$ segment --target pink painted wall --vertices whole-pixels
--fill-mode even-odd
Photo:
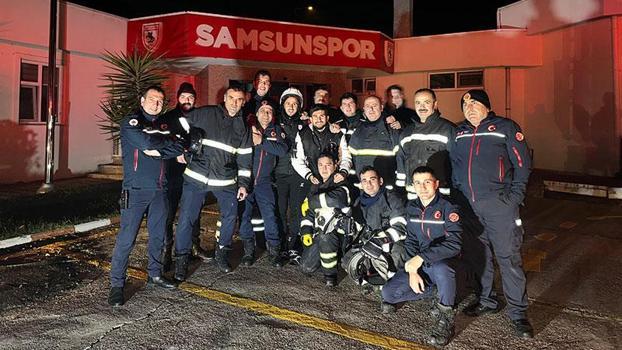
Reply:
[[[59,7],[59,32],[57,62],[62,68],[60,112],[56,138],[55,178],[71,177],[94,171],[99,163],[111,162],[112,145],[97,128],[95,115],[101,113],[98,106],[103,95],[100,78],[105,69],[99,56],[105,49],[113,51],[124,51],[126,38],[126,19],[92,10],[69,3],[62,2]],[[11,150],[0,155],[0,183],[42,180],[44,175],[43,168],[45,160],[45,125],[41,123],[20,124],[18,118],[20,60],[24,59],[47,65],[49,25],[49,1],[42,0],[3,1],[0,10],[0,125],[0,138],[3,150]]]

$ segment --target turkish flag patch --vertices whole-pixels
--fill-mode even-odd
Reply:
[[[440,219],[442,214],[441,213],[441,212],[437,210],[434,214],[434,218],[436,219]]]
[[[162,129],[160,130],[166,130],[168,129],[168,125],[166,124],[161,124],[160,128]]]
[[[488,131],[491,132],[495,131],[496,130],[496,126],[494,125],[489,125],[488,127]]]
[[[517,132],[515,135],[516,140],[519,141],[519,142],[524,140],[524,136],[521,132]]]
[[[271,132],[271,137],[276,137],[276,132],[274,131]]]
[[[454,212],[454,213],[449,214],[449,216],[448,217],[451,222],[457,222],[459,220],[459,216],[458,214]]]

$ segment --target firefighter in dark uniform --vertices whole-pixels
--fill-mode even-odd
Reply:
[[[380,176],[384,179],[385,187],[390,190],[394,189],[395,182],[396,160],[396,155],[398,148],[400,131],[392,128],[386,124],[382,114],[383,108],[380,98],[376,96],[368,96],[364,102],[364,113],[366,120],[359,125],[352,135],[348,148],[352,156],[354,165],[357,173],[367,166],[371,166],[378,170]]]
[[[255,260],[255,249],[256,241],[251,222],[254,206],[258,207],[265,226],[265,235],[271,264],[276,267],[282,267],[280,254],[281,248],[276,212],[276,201],[272,185],[272,172],[275,167],[277,157],[284,157],[288,152],[288,146],[285,140],[285,135],[278,125],[274,123],[274,107],[265,99],[258,107],[256,114],[257,123],[252,126],[253,154],[253,166],[251,191],[244,202],[244,209],[240,221],[240,229],[239,233],[244,245],[244,254],[240,263],[245,266],[251,266]]]
[[[312,186],[308,198],[308,209],[304,218],[301,223],[301,237],[305,247],[302,256],[301,266],[304,273],[309,274],[313,273],[321,266],[326,286],[331,287],[335,286],[337,282],[338,261],[346,233],[343,228],[343,220],[349,212],[351,203],[350,190],[345,180],[336,183],[335,179],[337,167],[336,159],[332,153],[324,153],[318,156],[317,165],[320,176],[320,182]]]
[[[452,162],[454,187],[463,195],[464,201],[463,205],[469,205],[479,220],[482,230],[474,233],[479,240],[483,253],[478,256],[473,256],[474,251],[465,251],[465,259],[469,259],[481,284],[479,302],[464,310],[467,315],[477,316],[499,312],[499,306],[493,286],[494,274],[493,251],[499,268],[507,303],[506,312],[518,337],[533,338],[533,329],[526,315],[528,304],[526,289],[526,280],[522,265],[520,250],[524,233],[519,215],[519,207],[525,196],[531,165],[531,158],[525,138],[519,126],[512,120],[498,116],[492,111],[489,97],[484,90],[475,89],[469,91],[462,96],[461,105],[466,120],[457,126],[456,135],[452,142],[450,156]],[[475,261],[479,257],[484,261]]]
[[[147,226],[149,234],[147,271],[149,276],[147,284],[167,288],[175,288],[175,284],[161,276],[162,263],[161,259],[165,236],[165,222],[168,212],[167,186],[165,174],[168,160],[182,154],[182,147],[170,138],[170,131],[161,129],[157,118],[162,109],[164,98],[164,91],[159,86],[151,86],[145,90],[140,100],[141,108],[137,113],[124,118],[120,125],[120,137],[123,155],[123,164],[124,176],[122,186],[120,231],[117,236],[112,256],[110,277],[111,285],[108,301],[111,306],[121,306],[125,303],[123,291],[127,273],[128,260],[144,215],[147,213]]]
[[[286,137],[285,141],[291,149],[286,155],[279,157],[274,172],[276,187],[278,208],[280,223],[280,230],[283,235],[283,241],[289,260],[290,264],[299,264],[301,248],[299,238],[300,223],[302,219],[301,206],[310,188],[310,183],[300,176],[293,168],[291,159],[295,154],[295,140],[298,132],[307,127],[307,123],[301,119],[303,104],[303,95],[297,88],[288,88],[282,94],[280,100],[280,112],[278,117],[279,125]]]
[[[408,258],[403,269],[399,270],[387,283],[382,290],[382,311],[386,313],[395,311],[395,304],[407,301],[412,301],[433,297],[433,285],[437,287],[438,302],[431,313],[435,318],[436,323],[427,342],[432,345],[446,345],[452,338],[454,331],[454,306],[456,294],[456,272],[459,262],[458,257],[461,251],[461,240],[462,230],[458,208],[442,197],[438,192],[439,182],[435,177],[431,168],[423,166],[414,170],[412,177],[417,199],[409,202],[406,209],[408,223],[405,245]]]
[[[169,204],[169,212],[166,224],[166,231],[165,248],[163,262],[163,267],[164,271],[170,270],[172,263],[172,259],[173,237],[174,233],[173,226],[182,193],[183,185],[183,174],[186,164],[174,161],[169,161],[167,172],[167,177]],[[179,85],[177,93],[177,104],[176,108],[164,114],[161,118],[161,125],[170,131],[174,138],[182,141],[184,148],[189,148],[189,131],[180,123],[179,118],[194,109],[196,97],[196,91],[191,83],[185,82]],[[199,222],[193,229],[192,245],[192,254],[204,260],[210,259],[207,253],[200,245],[200,237]]]
[[[250,100],[247,102],[243,108],[243,115],[246,120],[249,121],[249,118],[253,117],[259,104],[266,99],[271,99],[270,95],[271,81],[271,75],[269,71],[261,69],[263,70],[258,70],[255,74],[253,82],[253,88],[251,92],[250,91],[251,96]],[[271,101],[271,104],[274,104],[274,101]]]
[[[238,86],[229,86],[224,94],[224,104],[199,108],[188,113],[185,119],[190,127],[200,130],[203,135],[200,141],[202,148],[193,156],[184,173],[184,183],[179,220],[176,235],[176,257],[175,278],[182,281],[186,278],[188,262],[192,244],[192,229],[199,218],[201,209],[206,195],[210,192],[217,198],[220,214],[220,225],[217,229],[215,258],[218,268],[223,272],[231,272],[231,267],[228,260],[237,215],[238,201],[244,200],[250,187],[252,159],[252,145],[250,135],[241,112],[244,101],[244,90]]]
[[[417,115],[413,109],[406,107],[403,87],[396,85],[391,85],[386,90],[385,94],[386,100],[385,113],[388,125],[395,129],[403,129],[419,119]]]
[[[340,114],[336,120],[330,120],[331,127],[331,131],[335,132],[339,131],[346,135],[346,142],[349,143],[351,136],[360,124],[365,121],[362,110],[357,108],[357,96],[349,92],[345,92],[340,98]],[[356,174],[353,170],[352,174]]]
[[[362,169],[359,175],[362,191],[359,197],[355,202],[353,208],[353,217],[359,223],[361,227],[357,242],[353,243],[353,248],[346,253],[342,261],[344,268],[357,283],[363,286],[379,286],[384,284],[402,265],[404,261],[404,250],[403,241],[406,236],[406,222],[403,198],[385,188],[382,179],[375,168],[369,166]]]
[[[338,183],[346,179],[352,164],[345,137],[341,132],[335,134],[330,131],[327,122],[328,122],[327,107],[324,105],[315,105],[310,111],[311,124],[298,132],[295,141],[295,153],[292,159],[292,164],[295,171],[302,177],[311,184],[320,184],[317,162],[320,154],[325,153],[333,154],[333,158],[338,159],[338,171],[335,177],[335,182]]]
[[[414,199],[414,190],[412,186],[412,179],[406,176],[419,166],[427,166],[433,169],[436,177],[440,182],[439,192],[444,195],[450,195],[451,166],[449,156],[449,142],[455,133],[455,124],[442,117],[437,107],[436,93],[432,90],[425,88],[415,92],[415,109],[420,121],[416,121],[402,130],[400,137],[400,146],[397,156],[397,177],[396,186],[405,187],[410,199]]]

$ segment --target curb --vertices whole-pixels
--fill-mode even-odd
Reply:
[[[0,249],[8,248],[41,240],[60,237],[76,233],[85,232],[119,223],[120,221],[120,216],[116,216],[108,218],[92,221],[71,226],[58,228],[53,230],[35,233],[34,234],[18,236],[0,241]]]
[[[622,199],[622,187],[617,187],[587,184],[562,181],[543,180],[544,185],[546,190],[550,191],[581,195],[595,197],[610,199]]]

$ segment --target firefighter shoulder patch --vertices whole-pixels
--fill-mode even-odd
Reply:
[[[519,142],[524,140],[524,135],[520,132],[516,132],[515,137],[518,142],[519,140]]]
[[[449,214],[448,219],[452,222],[457,222],[459,219],[459,215],[457,213],[453,212]]]

